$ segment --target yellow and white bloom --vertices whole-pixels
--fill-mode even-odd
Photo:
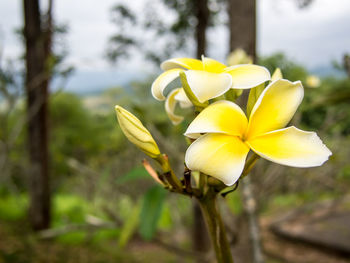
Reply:
[[[122,131],[129,141],[135,145],[146,154],[152,158],[157,158],[160,154],[159,148],[153,138],[149,131],[145,128],[139,119],[131,113],[120,106],[116,104],[115,109],[118,121]]]
[[[176,58],[168,60],[162,63],[161,67],[164,71],[153,83],[151,88],[153,97],[159,100],[166,100],[163,92],[170,82],[179,77],[179,73],[184,71],[186,76],[187,82],[193,93],[200,103],[204,102],[222,95],[231,88],[236,89],[249,89],[267,81],[271,78],[269,71],[264,67],[252,64],[242,65],[237,65],[229,67],[221,63],[209,58],[203,56],[202,60],[187,58]]]
[[[301,81],[291,82],[287,80],[281,79],[270,83],[258,99],[251,112],[249,120],[239,106],[232,102],[223,100],[212,104],[203,110],[194,120],[187,129],[185,135],[196,140],[191,144],[186,153],[185,160],[187,166],[192,170],[199,171],[212,176],[222,181],[227,185],[232,185],[239,179],[244,167],[246,157],[250,149],[260,156],[271,161],[288,166],[299,167],[307,167],[320,166],[327,160],[331,153],[314,132],[303,131],[294,127],[284,128],[292,118],[303,98],[304,92]]]

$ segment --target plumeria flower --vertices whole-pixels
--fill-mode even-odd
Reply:
[[[224,100],[213,103],[202,111],[189,126],[185,135],[196,140],[191,144],[186,153],[185,162],[189,169],[199,171],[219,179],[227,185],[232,185],[239,179],[244,167],[246,157],[250,149],[260,156],[270,161],[284,165],[296,167],[312,167],[322,165],[332,153],[322,142],[315,132],[303,131],[293,126],[284,128],[292,118],[303,98],[304,92],[301,81],[293,82],[283,79],[279,79],[269,84],[259,97],[250,114],[249,121],[239,106],[232,102]]]
[[[170,92],[166,99],[165,105],[165,109],[168,116],[174,125],[176,125],[182,122],[184,118],[184,117],[178,115],[174,113],[177,104],[179,103],[180,107],[183,108],[188,108],[193,106],[192,102],[189,100],[183,88],[177,88]]]
[[[252,57],[247,54],[244,49],[240,48],[238,48],[229,54],[229,55],[227,59],[227,64],[231,66],[231,65],[242,64],[252,64],[253,62],[253,61]]]
[[[320,78],[314,75],[309,75],[306,79],[306,83],[307,87],[313,88],[317,88],[321,85],[321,81]]]
[[[229,67],[221,63],[209,58],[203,56],[202,60],[187,58],[176,58],[168,60],[162,63],[161,68],[165,71],[152,83],[152,93],[153,97],[161,101],[166,99],[163,92],[170,82],[179,77],[180,72],[185,71],[187,82],[193,93],[200,103],[202,103],[222,95],[231,88],[236,89],[249,89],[267,81],[271,78],[269,71],[264,67],[252,64],[242,65],[237,65]]]

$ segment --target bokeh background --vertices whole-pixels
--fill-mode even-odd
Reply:
[[[162,151],[167,153],[178,174],[183,173],[183,161],[186,145],[182,135],[192,117],[190,112],[181,111],[188,118],[179,125],[173,127],[164,110],[164,104],[153,99],[150,92],[151,83],[160,72],[159,62],[172,57],[197,57],[202,54],[225,63],[231,51],[241,48],[259,64],[267,67],[272,73],[278,66],[290,81],[302,80],[305,90],[305,99],[291,123],[303,129],[316,131],[333,153],[329,161],[321,167],[305,169],[290,168],[260,160],[250,175],[250,197],[256,204],[253,211],[249,210],[241,188],[219,200],[236,262],[350,262],[350,104],[350,2],[346,0],[148,0],[131,1],[113,0],[94,1],[42,0],[0,1],[0,262],[214,262],[200,213],[192,200],[166,192],[153,181],[140,163],[145,156],[126,140],[117,124],[114,109],[115,104],[122,105],[139,117],[156,139]],[[260,226],[259,237],[264,261],[256,260],[254,248],[258,245],[251,241],[251,220]]]

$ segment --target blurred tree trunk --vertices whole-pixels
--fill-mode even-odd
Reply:
[[[228,0],[229,27],[230,33],[230,52],[231,52],[238,48],[241,48],[246,51],[246,53],[252,57],[255,62],[256,58],[256,0]]]
[[[244,50],[247,54],[251,56],[254,62],[256,61],[256,0],[228,0],[229,29],[230,33],[230,52],[234,51],[235,49],[240,48]],[[243,107],[245,107],[245,104],[248,98],[249,91],[245,90],[238,100],[237,102]]]
[[[24,20],[24,32],[26,51],[25,57],[26,65],[26,89],[27,97],[28,141],[30,164],[29,174],[30,200],[30,208],[29,212],[30,220],[33,229],[38,230],[48,228],[50,223],[50,196],[49,181],[48,158],[48,87],[50,79],[47,63],[51,53],[52,15],[52,1],[49,1],[49,9],[44,27],[42,19],[39,4],[39,0],[23,0]]]
[[[195,5],[197,9],[196,12],[197,21],[196,30],[196,43],[197,47],[196,52],[196,57],[200,59],[202,55],[205,55],[206,47],[206,32],[209,22],[210,12],[208,6],[208,0],[195,0]]]
[[[197,22],[195,34],[196,46],[196,57],[201,60],[201,56],[206,54],[206,31],[208,26],[210,13],[207,0],[195,0],[196,12]],[[193,225],[193,235],[192,239],[194,251],[206,253],[210,247],[210,241],[209,236],[205,222],[199,205],[196,200],[193,203],[193,218],[194,216]],[[198,263],[203,262],[203,258],[198,258],[197,261]]]
[[[349,54],[345,54],[343,57],[343,66],[346,72],[348,77],[350,78],[350,56]]]

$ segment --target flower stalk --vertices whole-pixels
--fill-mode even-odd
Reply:
[[[227,238],[224,224],[217,206],[217,192],[215,192],[213,188],[209,188],[207,194],[202,198],[198,199],[203,216],[206,223],[207,227],[212,243],[213,247],[215,251],[216,257],[218,263],[233,263],[233,259],[231,253],[230,245]]]
[[[161,166],[163,172],[166,179],[176,192],[180,192],[180,194],[183,190],[183,188],[182,184],[173,171],[170,165],[168,156],[164,154],[160,154],[156,159],[156,160]]]
[[[256,163],[260,158],[260,156],[254,153],[253,153],[246,163],[243,171],[241,177],[242,178],[248,175]]]

